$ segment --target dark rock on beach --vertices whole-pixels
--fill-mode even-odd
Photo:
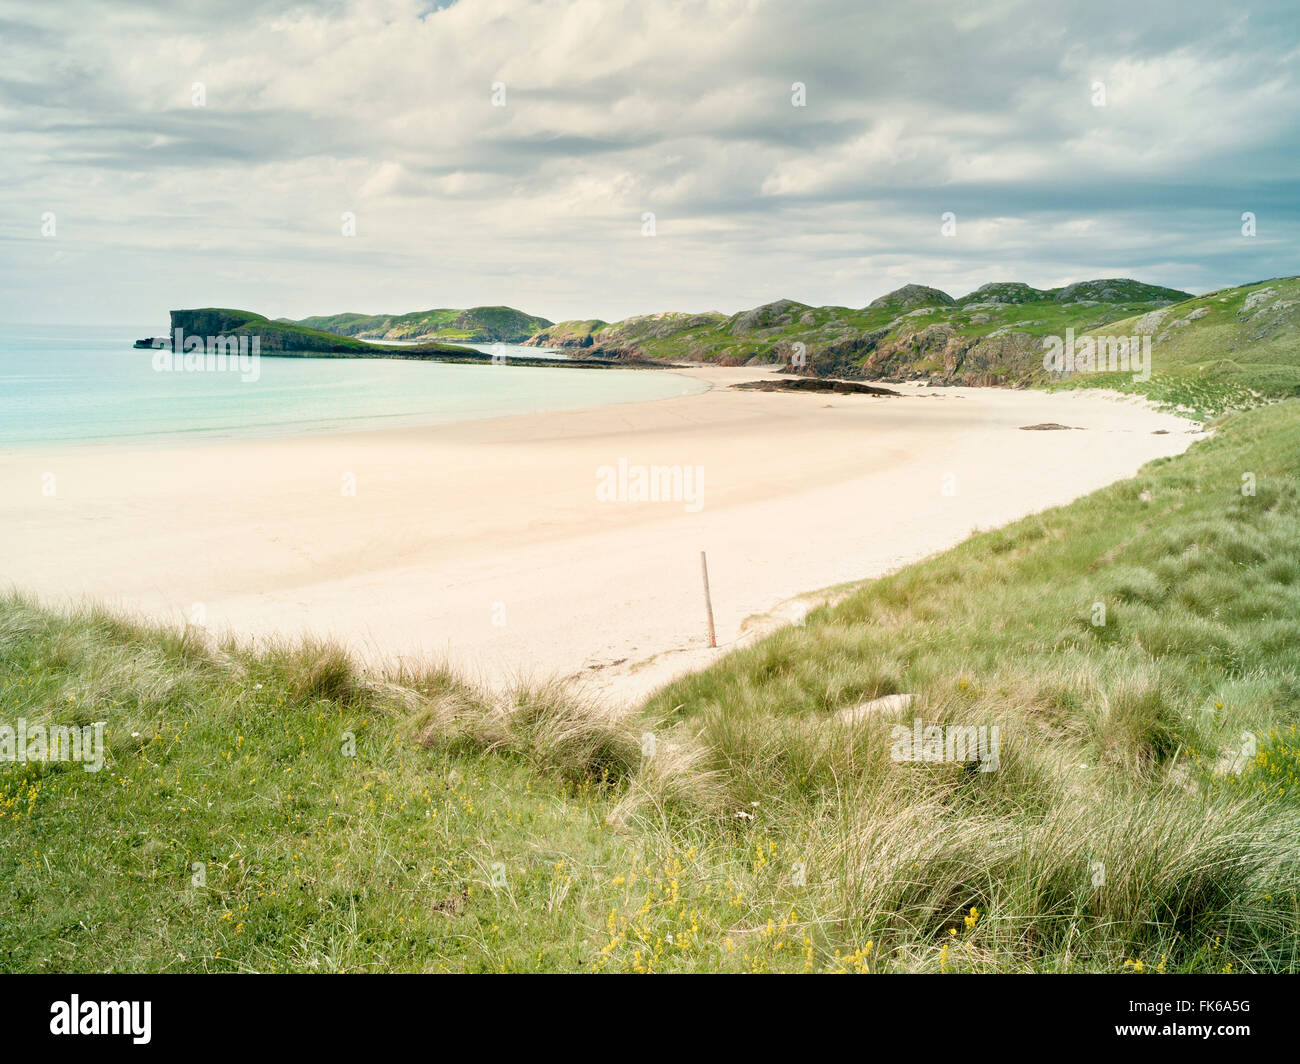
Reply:
[[[886,388],[864,384],[860,382],[808,377],[757,380],[732,385],[734,389],[767,391],[789,391],[846,394],[865,394],[879,396],[901,397],[902,393]]]

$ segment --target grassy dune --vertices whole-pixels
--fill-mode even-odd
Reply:
[[[1135,479],[992,533],[862,588],[772,637],[664,690],[639,712],[618,718],[554,689],[487,696],[440,672],[376,678],[327,645],[292,645],[256,655],[92,612],[57,615],[15,596],[0,602],[0,723],[108,721],[109,763],[99,774],[61,763],[0,766],[0,970],[207,970],[1292,971],[1300,969],[1300,705],[1300,402],[1287,402],[1233,415],[1183,457],[1152,463]],[[1001,769],[892,760],[890,728],[913,721],[1001,726]],[[913,706],[841,721],[837,712],[893,692],[915,695]]]
[[[846,889],[839,910],[877,939],[901,923],[913,947],[970,903],[986,913],[970,959],[978,966],[1115,968],[1126,959],[1183,970],[1293,970],[1297,964],[1300,767],[1300,482],[1300,405],[1292,402],[1233,417],[1185,457],[1151,463],[1138,477],[1067,506],[973,538],[950,552],[875,583],[704,673],[686,678],[659,694],[648,707],[698,727],[714,767],[782,822],[804,824],[803,850],[824,854],[819,866]],[[1001,724],[1001,771],[981,774],[971,766],[899,764],[889,759],[889,727],[917,715],[928,723]],[[849,729],[832,723],[836,710],[895,692],[916,695],[914,706]],[[1094,888],[1087,871],[1100,861],[1105,884]],[[1245,475],[1254,475],[1254,495],[1242,494]]]

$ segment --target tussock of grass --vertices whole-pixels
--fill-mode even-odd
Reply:
[[[626,782],[637,770],[641,757],[638,741],[626,723],[604,707],[577,699],[556,684],[530,690],[518,689],[497,700],[486,694],[460,689],[448,689],[428,703],[412,722],[422,744],[454,751],[509,752],[523,756],[536,770],[552,773],[575,783],[594,781],[610,786]]]
[[[1294,966],[1295,897],[1272,893],[1280,879],[1296,882],[1296,855],[1286,842],[1286,828],[1266,807],[1218,796],[1206,803],[1168,785],[1148,793],[1069,797],[1038,816],[1015,819],[877,790],[828,815],[841,827],[840,841],[826,848],[819,873],[832,882],[825,902],[880,946],[925,958],[919,966],[981,970],[1085,966],[1117,969],[1133,955],[1164,959],[1166,968],[1196,966],[1217,958],[1216,971],[1227,963],[1266,968]],[[927,940],[954,945],[945,957],[916,950]],[[965,919],[973,908],[980,916],[969,929]],[[1261,937],[1273,940],[1272,952],[1261,948]]]

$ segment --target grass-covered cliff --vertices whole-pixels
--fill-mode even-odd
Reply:
[[[816,307],[790,300],[780,300],[733,315],[665,313],[630,318],[619,322],[563,322],[536,335],[529,343],[553,346],[582,346],[606,355],[634,353],[642,357],[677,361],[696,360],[731,365],[754,363],[796,364],[799,371],[813,375],[898,380],[930,378],[949,383],[984,384],[1020,384],[1042,378],[1042,338],[1072,328],[1078,333],[1190,298],[1187,293],[1123,278],[1076,283],[1059,289],[1041,290],[1013,282],[988,284],[959,299],[933,288],[909,284],[858,309],[829,306]]]
[[[220,336],[251,339],[257,337],[261,354],[309,353],[313,354],[374,355],[391,356],[393,349],[337,335],[283,320],[272,320],[250,311],[221,308],[200,308],[170,311],[172,342],[179,328],[184,335],[203,338]],[[433,354],[475,354],[466,349],[443,345],[422,345],[418,350]]]
[[[352,313],[308,317],[296,323],[313,329],[361,339],[414,341],[443,340],[483,343],[497,342],[520,343],[553,323],[548,320],[505,306],[484,306],[465,309],[438,309],[394,315],[368,315]]]

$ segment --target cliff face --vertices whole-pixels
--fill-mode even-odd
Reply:
[[[875,349],[861,364],[862,376],[901,380],[925,377],[938,381],[976,385],[1010,385],[1027,383],[1042,373],[1042,338],[1026,332],[1014,332],[978,338],[964,335],[952,325],[936,324],[884,343]]]

